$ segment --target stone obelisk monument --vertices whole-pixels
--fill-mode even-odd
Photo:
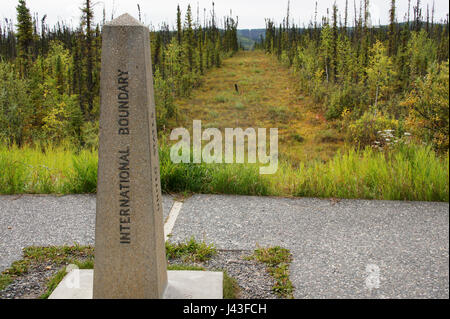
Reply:
[[[159,298],[172,299],[223,299],[223,272],[189,271],[167,271],[162,212],[162,202],[155,109],[150,48],[149,29],[126,13],[104,26],[102,44],[101,96],[96,228],[95,237],[95,263],[94,270],[82,270],[74,269],[68,273],[52,293],[49,299],[155,299]]]
[[[102,299],[123,298],[162,298],[168,282],[163,228],[162,205],[158,149],[149,34],[149,29],[129,15],[125,14],[104,26],[102,42],[100,131],[95,244],[95,263],[93,297]]]

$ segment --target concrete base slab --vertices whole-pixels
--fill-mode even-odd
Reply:
[[[163,299],[223,299],[223,272],[191,271],[168,271],[168,286],[164,294]],[[85,270],[73,269],[67,274],[50,296],[49,299],[93,299],[93,278],[94,270]]]
[[[223,272],[191,271],[168,271],[168,286],[165,291],[163,299],[223,299]]]

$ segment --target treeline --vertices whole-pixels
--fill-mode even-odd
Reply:
[[[41,19],[36,15],[32,16],[24,0],[19,0],[17,7],[17,25],[7,19],[0,26],[0,140],[10,144],[22,145],[26,143],[59,143],[64,141],[79,147],[89,147],[96,146],[98,137],[99,89],[101,57],[101,30],[106,21],[105,12],[101,24],[94,24],[93,4],[92,0],[83,0],[81,11],[82,18],[79,27],[73,27],[60,22],[50,28],[46,22],[46,14]],[[173,100],[177,97],[189,95],[192,89],[200,84],[202,74],[211,67],[220,67],[223,58],[232,54],[239,49],[237,37],[237,18],[224,17],[221,27],[215,14],[214,4],[209,18],[200,23],[199,16],[195,22],[190,4],[183,15],[178,5],[177,12],[177,25],[175,30],[171,30],[168,25],[163,25],[160,30],[150,31],[156,102],[159,128],[172,118],[177,116],[177,110]]]
[[[408,0],[408,12],[400,24],[397,19],[396,0],[391,0],[389,13],[390,21],[389,26],[373,26],[370,19],[369,0],[363,0],[358,8],[353,1],[354,21],[349,21],[349,4],[348,0],[342,13],[335,4],[318,23],[317,18],[317,2],[314,21],[309,22],[308,27],[302,28],[290,22],[289,4],[287,16],[278,27],[272,20],[266,20],[266,36],[259,46],[268,53],[275,55],[283,63],[291,67],[297,76],[301,89],[311,95],[317,104],[322,105],[328,120],[336,120],[342,130],[346,132],[349,140],[361,146],[387,144],[397,142],[413,133],[414,137],[422,142],[433,144],[437,149],[448,150],[449,140],[448,132],[449,128],[449,36],[448,13],[445,21],[435,21],[435,5],[431,8],[427,5],[425,13],[419,0],[413,6],[413,16],[409,15],[412,1]]]

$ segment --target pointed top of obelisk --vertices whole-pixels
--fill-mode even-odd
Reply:
[[[143,24],[141,23],[129,14],[127,13],[126,13],[107,23],[106,25],[111,26],[143,26]]]

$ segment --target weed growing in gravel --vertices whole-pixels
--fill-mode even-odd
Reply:
[[[238,298],[240,289],[238,284],[236,280],[228,275],[226,271],[223,271],[223,299],[236,299]]]
[[[64,267],[60,270],[48,281],[47,286],[46,292],[39,297],[41,299],[47,299],[52,293],[67,274],[67,267]],[[70,263],[75,265],[80,269],[94,269],[94,263],[93,259],[91,259],[83,261],[71,259]],[[67,247],[61,247],[64,251]],[[58,247],[53,247],[56,248]]]
[[[50,262],[58,265],[68,263],[73,263],[74,260],[83,259],[92,259],[94,256],[94,248],[90,246],[84,246],[76,245],[74,246],[48,247],[28,247],[23,250],[25,260],[41,262]]]
[[[178,271],[182,270],[191,271],[205,271],[205,269],[204,267],[189,265],[183,264],[181,265],[175,264],[173,265],[168,265],[167,270],[172,271]]]
[[[254,254],[247,258],[251,259],[256,260],[267,265],[267,270],[271,276],[275,279],[276,283],[273,287],[272,291],[279,296],[285,298],[293,298],[293,292],[294,288],[290,280],[289,275],[289,266],[292,260],[292,256],[289,250],[277,246],[275,247],[263,248],[259,248],[255,250]]]
[[[213,256],[217,254],[216,248],[212,244],[208,246],[205,242],[198,243],[193,237],[190,240],[183,243],[174,244],[167,241],[166,244],[166,254],[168,259],[180,259],[184,262],[203,262],[209,260]]]
[[[59,271],[51,278],[47,284],[47,288],[46,292],[39,297],[39,299],[46,299],[49,297],[66,275],[67,274],[66,267],[65,267]]]
[[[3,274],[3,272],[0,276],[0,291],[4,289],[8,286],[13,282],[13,278],[11,278],[11,276],[7,274]]]
[[[21,260],[13,263],[10,268],[7,269],[1,273],[0,278],[0,290],[2,290],[12,283],[14,279],[15,278],[27,273],[30,262],[27,260]]]

